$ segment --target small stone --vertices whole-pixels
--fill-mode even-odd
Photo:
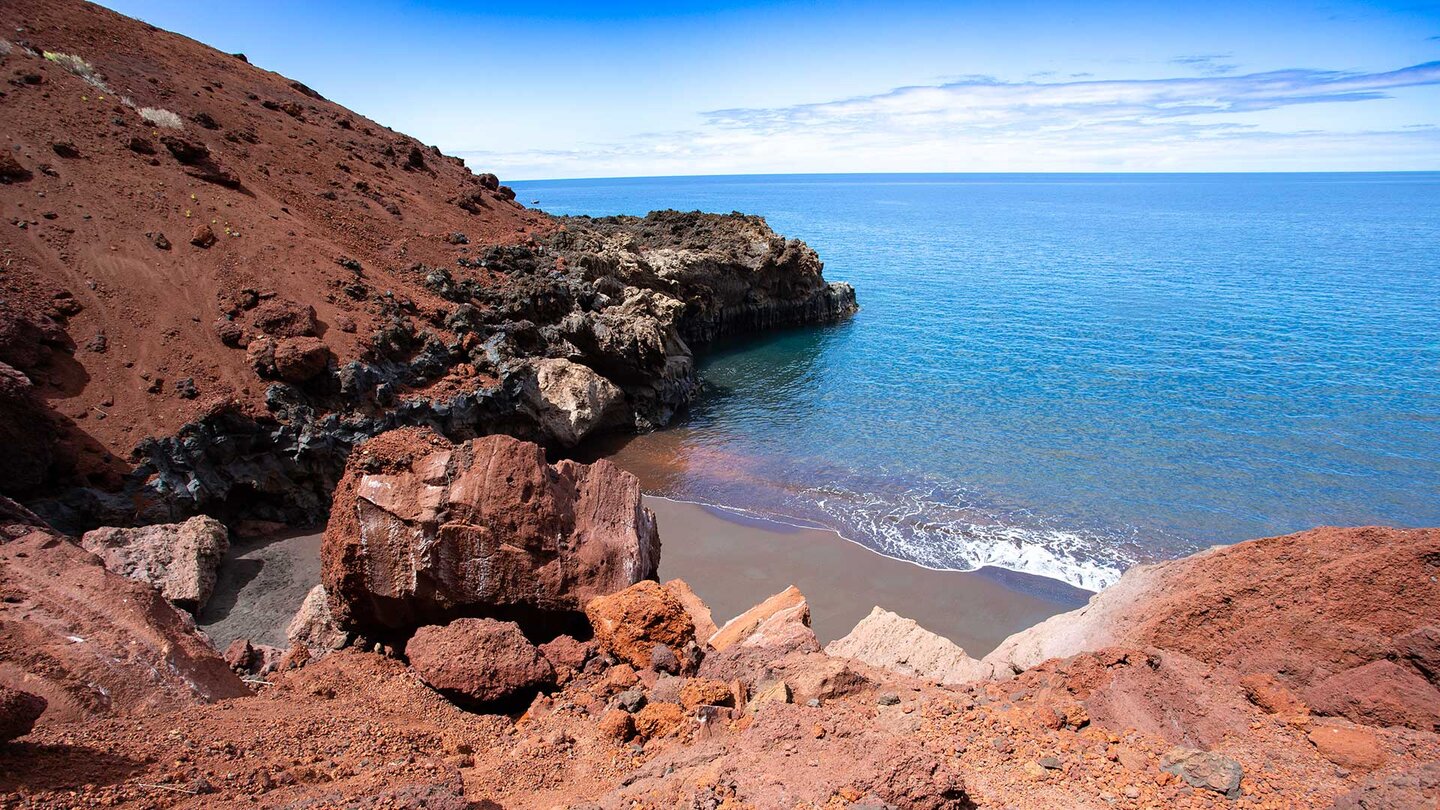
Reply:
[[[1124,788],[1123,792],[1126,797],[1132,799],[1139,799],[1141,792],[1138,787],[1132,785]]]
[[[1061,760],[1054,756],[1046,756],[1037,760],[1038,764],[1044,768],[1050,770],[1057,770],[1062,768],[1063,764]]]
[[[647,700],[644,692],[639,689],[629,689],[616,696],[616,706],[623,711],[629,713],[633,713],[638,711],[645,706]]]
[[[202,224],[195,228],[190,239],[190,243],[195,246],[206,250],[217,242],[217,237],[211,228],[208,225]]]
[[[654,671],[672,674],[678,674],[681,668],[679,659],[668,645],[662,644],[656,644],[651,651],[651,667]]]
[[[880,695],[877,701],[878,704],[884,706],[889,706],[898,705],[901,701],[898,695],[891,693],[885,693]]]
[[[1240,764],[1234,760],[1214,753],[1184,748],[1175,748],[1166,754],[1160,768],[1177,776],[1193,787],[1204,788],[1225,795],[1229,798],[1238,798],[1243,774]]]

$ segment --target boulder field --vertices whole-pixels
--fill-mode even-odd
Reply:
[[[359,447],[340,484],[322,551],[327,573],[292,623],[288,652],[233,644],[225,663],[152,581],[124,577],[11,501],[0,554],[0,730],[0,803],[55,807],[79,790],[103,804],[125,806],[630,808],[637,807],[1151,808],[1434,807],[1440,785],[1440,738],[1436,726],[1439,546],[1435,530],[1325,529],[1243,543],[1132,571],[1084,607],[1017,634],[980,661],[906,618],[879,607],[823,651],[809,627],[809,602],[793,587],[718,625],[686,582],[653,580],[660,544],[631,477],[609,464],[547,463],[537,446],[497,435],[456,444],[428,431],[402,428]]]

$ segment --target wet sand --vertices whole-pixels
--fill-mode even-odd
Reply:
[[[794,583],[809,599],[813,627],[823,643],[844,635],[876,605],[895,611],[958,643],[974,656],[983,655],[1012,633],[1084,603],[1090,594],[1053,581],[994,569],[971,572],[934,571],[877,554],[827,529],[799,527],[710,506],[647,496],[644,501],[657,514],[662,542],[660,579],[684,578],[709,605],[719,624]],[[309,590],[320,581],[319,550],[322,534],[297,532],[269,538],[235,542],[220,569],[215,593],[197,621],[221,650],[235,638],[286,647],[285,629]]]
[[[714,507],[646,495],[645,503],[656,513],[662,540],[660,578],[682,578],[708,603],[718,625],[793,583],[807,596],[812,615],[812,625],[822,644],[844,635],[876,605],[913,619],[924,627],[956,642],[974,657],[982,656],[1011,634],[1055,614],[1079,607],[1091,594],[1048,579],[992,569],[970,572],[936,571],[889,558],[849,541],[829,529],[799,527]]]

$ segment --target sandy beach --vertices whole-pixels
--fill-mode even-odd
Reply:
[[[220,650],[237,638],[248,638],[252,643],[288,647],[285,630],[311,588],[320,583],[320,546],[323,533],[312,532],[289,532],[271,537],[234,539],[219,573],[212,597],[196,621]]]
[[[708,603],[718,625],[793,583],[808,597],[813,627],[823,644],[845,634],[876,605],[912,618],[928,629],[950,639],[978,658],[1008,636],[1056,613],[1079,607],[1090,594],[1049,580],[990,569],[973,572],[935,571],[877,554],[827,529],[799,527],[710,506],[646,495],[646,503],[657,515],[662,541],[660,579],[682,578]]]

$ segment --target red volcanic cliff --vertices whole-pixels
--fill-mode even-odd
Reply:
[[[26,452],[0,464],[0,491],[21,499],[71,531],[113,522],[154,522],[200,511],[291,522],[321,522],[350,448],[358,441],[395,427],[426,425],[459,439],[501,431],[565,447],[596,431],[662,425],[697,389],[691,351],[724,334],[842,317],[854,309],[853,289],[825,282],[814,250],[776,235],[757,217],[660,212],[645,218],[559,219],[520,206],[493,174],[475,174],[458,160],[328,101],[306,86],[190,40],[77,0],[19,0],[1,6],[0,101],[0,252],[0,406],[5,435]]]

